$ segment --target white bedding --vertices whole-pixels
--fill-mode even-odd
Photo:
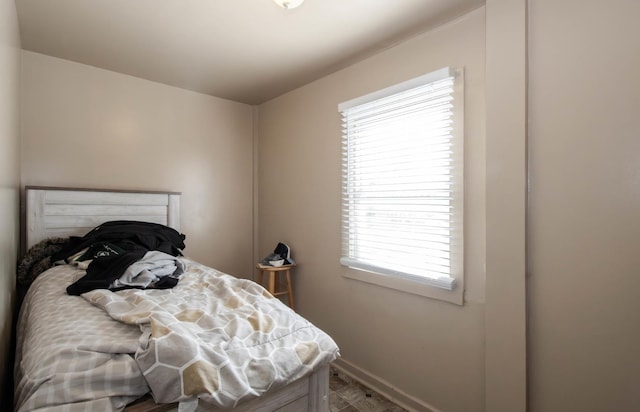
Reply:
[[[128,403],[148,392],[149,389],[132,355],[139,346],[140,331],[138,327],[114,321],[102,310],[89,304],[83,297],[66,295],[66,287],[85,274],[83,270],[75,270],[68,266],[57,266],[40,275],[31,286],[21,309],[17,329],[17,345],[15,371],[16,382],[15,403],[17,411],[28,411],[70,403],[68,411],[101,410],[120,410]]]
[[[151,390],[157,402],[185,401],[197,397],[221,406],[227,407],[285,385],[338,357],[338,348],[330,337],[267,293],[262,287],[250,281],[235,278],[184,258],[185,273],[174,289],[144,291],[131,289],[118,292],[95,290],[80,297],[68,296],[64,288],[85,273],[66,266],[54,267],[40,276],[29,290],[19,317],[16,374],[16,405],[20,411],[67,404],[64,410],[120,410],[127,403]]]

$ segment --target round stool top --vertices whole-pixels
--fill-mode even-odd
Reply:
[[[260,270],[269,271],[275,271],[273,272],[287,270],[297,265],[295,264],[290,264],[288,265],[276,266],[263,265],[259,263],[255,266]]]

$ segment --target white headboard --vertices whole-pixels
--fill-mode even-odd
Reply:
[[[105,222],[115,220],[135,220],[163,224],[180,231],[180,192],[121,191],[92,189],[61,188],[26,186],[25,239],[27,249],[40,241],[50,237],[82,236],[95,227]]]

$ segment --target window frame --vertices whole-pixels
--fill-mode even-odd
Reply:
[[[338,111],[342,114],[345,110],[372,102],[379,99],[416,88],[452,76],[454,79],[452,95],[454,103],[452,114],[453,121],[452,140],[454,146],[453,153],[453,163],[455,167],[452,173],[456,181],[457,189],[452,205],[456,210],[453,221],[455,236],[453,242],[455,246],[452,252],[452,271],[449,281],[439,282],[431,278],[421,278],[396,272],[392,270],[370,267],[366,264],[355,262],[342,252],[340,262],[344,269],[342,275],[348,278],[373,284],[387,288],[462,305],[464,292],[464,233],[463,229],[464,209],[464,69],[446,67],[386,88],[339,104]],[[343,251],[345,239],[344,228],[347,217],[343,209],[342,215],[343,223],[342,233]],[[345,204],[345,193],[341,197],[341,205]],[[341,162],[345,163],[345,154],[343,153]],[[343,131],[343,145],[346,138]],[[345,184],[344,177],[341,184]],[[343,165],[343,176],[345,171]]]

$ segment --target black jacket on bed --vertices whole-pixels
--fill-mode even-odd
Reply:
[[[141,260],[148,251],[157,250],[175,256],[180,256],[185,247],[184,242],[185,236],[173,229],[163,225],[153,223],[133,221],[111,221],[98,226],[82,237],[71,237],[67,246],[52,257],[52,261],[65,260],[95,243],[102,242],[108,242],[119,247],[125,252],[117,255],[101,256],[96,258],[89,264],[86,275],[67,288],[67,293],[71,295],[79,295],[91,290],[109,288],[113,281],[119,278],[131,264]],[[168,278],[155,285],[156,288],[169,288],[175,286],[177,279]]]

